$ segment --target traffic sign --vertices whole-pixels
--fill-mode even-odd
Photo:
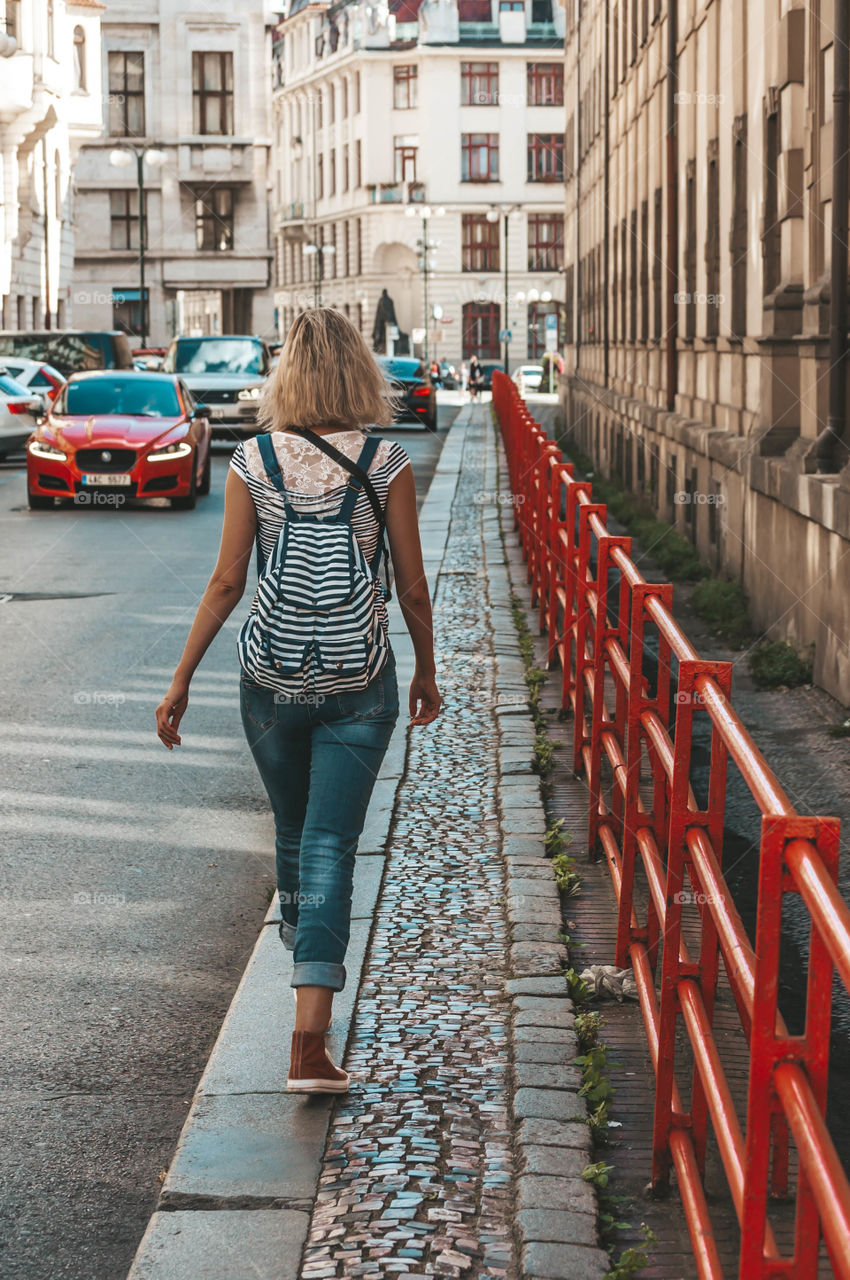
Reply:
[[[510,329],[502,329],[499,333],[499,339],[500,343],[510,343],[512,339],[512,334]]]
[[[544,318],[545,332],[545,349],[548,351],[555,351],[558,347],[558,317],[556,313],[547,313]]]

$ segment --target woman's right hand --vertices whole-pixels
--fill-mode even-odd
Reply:
[[[412,725],[426,725],[434,721],[440,712],[442,701],[434,675],[425,675],[415,672],[410,686],[409,697],[409,707]]]

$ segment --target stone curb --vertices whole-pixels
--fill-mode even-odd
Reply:
[[[290,960],[277,936],[278,906],[271,905],[197,1089],[155,1208],[128,1275],[128,1280],[253,1280],[297,1280],[316,1193],[331,1114],[332,1098],[303,1098],[286,1093],[289,1043],[294,1023],[294,1002],[287,992]],[[335,1002],[330,1048],[337,1062],[343,1059],[384,868],[384,854],[407,753],[407,722],[401,716],[380,772],[357,851],[351,939],[346,957],[347,983]],[[461,460],[463,428],[473,410],[470,405],[459,413],[448,433],[420,514],[424,558],[433,596],[437,586]],[[413,675],[413,652],[395,605],[391,610],[391,631],[400,687]]]
[[[585,1100],[580,1095],[581,1075],[574,1063],[579,1051],[574,1025],[574,1009],[563,974],[568,962],[567,950],[557,939],[562,920],[560,896],[543,842],[547,821],[538,779],[532,768],[535,733],[527,702],[522,655],[508,604],[512,590],[523,596],[526,584],[513,582],[503,542],[515,541],[510,506],[500,504],[484,512],[484,548],[493,620],[500,624],[499,644],[494,647],[497,685],[501,704],[496,713],[500,736],[499,783],[506,908],[511,940],[509,959],[512,975],[506,985],[512,1000],[511,1036],[514,1094],[512,1103],[518,1164],[516,1232],[521,1248],[521,1269],[526,1280],[599,1280],[610,1272],[610,1257],[598,1246],[596,1193],[592,1185],[580,1179],[582,1170],[592,1157]],[[506,464],[501,444],[494,439],[483,484],[489,492],[505,488]]]

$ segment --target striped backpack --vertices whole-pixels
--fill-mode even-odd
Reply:
[[[296,511],[289,502],[270,436],[262,433],[256,439],[268,477],[283,499],[285,517],[274,550],[260,572],[255,607],[240,630],[237,642],[240,663],[248,679],[294,699],[364,688],[383,667],[390,651],[379,613],[382,588],[377,575],[384,548],[384,515],[367,473],[381,438],[368,436],[356,464],[316,434],[305,430],[304,435],[351,473],[338,514],[326,517]],[[368,564],[350,523],[360,489],[364,487],[380,524],[373,562]]]

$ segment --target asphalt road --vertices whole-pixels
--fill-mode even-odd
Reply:
[[[123,510],[63,507],[50,512],[28,512],[21,460],[0,464],[0,616],[6,690],[0,719],[0,902],[3,959],[0,977],[0,1069],[4,1138],[0,1154],[0,1277],[5,1280],[120,1280],[128,1268],[153,1206],[193,1093],[261,924],[273,886],[270,817],[240,726],[234,634],[246,609],[238,609],[211,649],[192,686],[181,751],[167,754],[153,732],[153,710],[165,690],[217,553],[229,450],[218,446],[211,494],[191,513],[138,504]],[[410,452],[423,496],[457,406],[441,405],[439,434],[401,428],[392,432]]]

